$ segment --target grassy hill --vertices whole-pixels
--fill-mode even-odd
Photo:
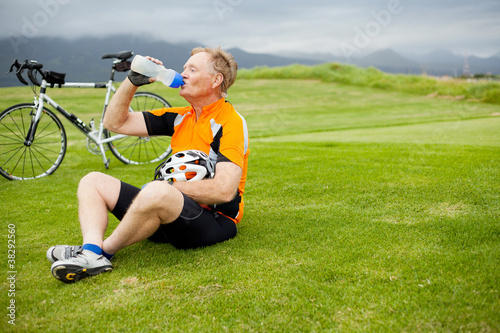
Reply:
[[[100,157],[88,154],[83,137],[64,120],[70,144],[65,159],[54,175],[33,181],[15,182],[0,179],[0,220],[4,223],[0,246],[6,255],[9,230],[15,230],[15,296],[7,296],[13,286],[5,278],[11,270],[3,259],[0,309],[5,311],[0,326],[4,332],[65,331],[253,332],[341,331],[345,332],[430,331],[500,331],[500,195],[498,166],[500,162],[500,105],[425,96],[439,89],[400,91],[380,88],[399,86],[398,79],[367,69],[380,85],[356,83],[360,77],[334,74],[355,68],[335,69],[336,65],[308,69],[295,65],[272,77],[270,68],[244,72],[231,90],[228,98],[247,121],[251,139],[250,165],[245,197],[246,209],[236,238],[212,247],[184,251],[145,241],[132,246],[115,255],[113,272],[68,285],[53,279],[44,251],[53,244],[80,244],[76,191],[79,179],[90,171],[101,171],[140,186],[152,179],[155,165],[127,166],[112,158],[110,169],[105,170]],[[85,120],[99,116],[104,91],[88,89],[51,89],[49,95]],[[31,99],[29,88],[1,88],[0,108]],[[143,89],[164,95],[174,106],[186,105],[176,91],[155,83]],[[15,326],[8,324],[7,306],[15,299]],[[110,216],[110,229],[119,222]]]
[[[273,68],[265,67],[258,67],[250,70],[244,69],[239,72],[239,78],[294,79],[315,79],[324,82],[332,82],[380,89],[388,91],[399,91],[414,94],[455,99],[465,99],[496,104],[500,104],[500,81],[482,80],[484,81],[457,79],[440,79],[433,77],[418,75],[389,74],[372,67],[368,68],[361,68],[356,66],[334,63],[328,63],[314,66],[294,65]]]

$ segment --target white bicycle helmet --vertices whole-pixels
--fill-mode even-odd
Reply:
[[[215,171],[214,163],[210,160],[207,154],[201,151],[195,150],[188,150],[186,151],[182,151],[174,154],[156,168],[154,180],[155,179],[170,181],[192,181],[201,180],[207,178],[213,178]]]

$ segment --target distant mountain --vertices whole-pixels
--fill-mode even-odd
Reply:
[[[21,85],[13,73],[5,75],[14,59],[24,60],[25,59],[36,60],[44,65],[44,70],[50,70],[67,73],[67,81],[104,82],[108,79],[111,60],[101,60],[102,54],[129,50],[133,50],[135,54],[150,55],[158,58],[164,62],[165,66],[180,72],[192,49],[201,44],[196,42],[176,43],[170,43],[156,40],[142,36],[119,35],[100,38],[83,38],[72,40],[57,38],[33,38],[25,43],[19,42],[14,44],[8,39],[0,39],[0,86],[14,86]],[[403,55],[390,49],[378,51],[363,57],[352,59],[352,64],[364,67],[374,66],[385,72],[458,76],[462,74],[464,60],[462,56],[454,54],[447,50],[437,50],[425,55]],[[327,62],[346,62],[345,58],[325,53],[310,54],[302,52],[276,55],[260,53],[250,53],[237,48],[228,50],[235,56],[240,68],[252,68],[256,66],[283,66],[295,63],[310,65]],[[468,61],[471,73],[485,73],[500,74],[500,57],[481,58],[470,55]],[[120,73],[116,79],[121,80],[125,78],[125,73]]]
[[[449,64],[451,63],[461,65],[463,64],[463,56],[456,55],[449,50],[445,49],[438,49],[430,52],[426,54],[421,55],[409,54],[404,55],[410,59],[411,59],[420,63]]]
[[[374,52],[366,56],[359,58],[354,58],[353,62],[360,65],[365,66],[383,66],[392,65],[396,67],[407,66],[417,66],[418,63],[407,58],[397,53],[391,49],[385,49],[378,51]]]
[[[7,76],[1,74],[7,72],[12,61],[17,58],[21,61],[25,59],[36,60],[44,65],[44,70],[50,70],[67,73],[66,77],[67,81],[76,81],[103,82],[108,80],[111,62],[110,60],[100,60],[103,53],[112,53],[127,50],[133,50],[135,54],[152,55],[162,60],[168,67],[180,71],[192,48],[198,45],[194,43],[174,44],[163,42],[156,42],[135,36],[127,36],[123,35],[103,38],[82,38],[75,40],[70,40],[58,38],[30,38],[29,43],[21,44],[16,52],[8,39],[0,40],[0,47],[2,51],[0,56],[0,86],[21,85],[12,73]],[[121,73],[117,78],[121,80],[126,76]]]
[[[345,60],[343,58],[330,53],[316,53],[296,52],[287,52],[283,53],[280,53],[280,56],[282,56],[290,58],[295,58],[306,59],[321,62],[319,63],[334,62],[344,62]]]
[[[496,72],[492,74],[500,74],[498,70],[500,66],[500,57],[498,56],[486,58],[482,58],[474,56],[472,56],[468,58],[468,62],[471,69],[471,72],[476,73]]]
[[[454,76],[458,76],[463,73],[464,63],[464,56],[457,55],[448,50],[441,49],[433,51],[425,55],[402,56],[391,49],[378,51],[359,59],[353,59],[354,64],[365,67],[372,66],[379,68],[383,71],[392,73],[425,74],[440,76],[445,75]],[[485,73],[500,74],[500,58],[496,57],[484,58],[473,56],[468,56],[467,61],[469,65],[469,69],[471,74]]]
[[[180,43],[174,44],[137,36],[122,35],[102,38],[82,38],[75,40],[70,40],[58,38],[31,38],[28,43],[18,45],[17,53],[9,39],[0,40],[0,86],[14,86],[21,85],[14,74],[2,75],[7,72],[14,59],[25,60],[23,59],[36,60],[44,65],[44,70],[50,70],[67,73],[66,77],[67,81],[102,82],[108,80],[111,62],[110,60],[101,60],[102,54],[130,50],[134,51],[134,54],[150,55],[163,61],[165,66],[181,73],[184,64],[189,57],[192,49],[202,44],[194,42]],[[294,63],[301,63],[311,65],[321,62],[308,59],[295,59],[265,54],[252,54],[239,49],[235,48],[230,50],[237,60],[239,68],[251,68],[257,66],[282,66]],[[125,73],[121,73],[116,77],[120,80],[125,79]]]
[[[455,76],[461,75],[463,71],[464,60],[464,56],[455,54],[448,50],[444,49],[438,49],[426,54],[421,55],[406,53],[399,53],[391,49],[384,49],[365,56],[351,59],[350,63],[363,67],[373,66],[383,71],[391,73],[422,74],[426,74],[440,76],[444,75]],[[468,61],[471,73],[490,73],[500,75],[500,56],[495,56],[487,58],[481,58],[472,55],[468,57]],[[329,54],[326,59],[319,54],[312,54],[302,53],[300,57],[310,59],[320,59],[342,63],[346,62],[346,59]]]
[[[423,55],[405,55],[408,57],[419,62],[421,65],[422,70],[429,74],[442,75],[446,74],[454,76],[461,75],[463,71],[465,60],[465,55],[455,54],[448,50],[444,49],[439,49]],[[473,55],[467,55],[467,63],[469,64],[470,72],[474,74],[485,73],[500,74],[500,56],[496,56],[485,58],[478,57]]]
[[[226,50],[234,56],[238,64],[239,68],[252,68],[256,66],[265,66],[272,67],[290,65],[290,64],[299,63],[307,65],[312,65],[317,64],[323,62],[315,60],[303,58],[291,58],[269,54],[249,53],[238,48],[234,48]]]
[[[397,53],[391,49],[386,49],[384,50],[380,50],[363,57],[359,58],[353,58],[352,61],[353,64],[364,67],[368,67],[372,66],[378,68],[383,71],[387,72],[400,73],[415,73],[420,71],[420,66],[418,62],[409,59]]]

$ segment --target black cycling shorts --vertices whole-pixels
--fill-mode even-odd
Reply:
[[[170,223],[160,225],[157,230],[149,239],[155,242],[170,243],[175,247],[181,249],[195,248],[215,244],[232,238],[236,236],[237,230],[235,223],[229,218],[211,211],[202,207],[183,193],[184,199],[184,205],[180,215],[176,220]],[[133,200],[141,189],[121,181],[121,188],[118,200],[112,214],[121,221]]]

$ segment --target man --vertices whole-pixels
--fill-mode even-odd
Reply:
[[[179,93],[189,103],[190,107],[170,108],[140,113],[128,113],[128,107],[138,86],[150,83],[155,80],[131,71],[110,102],[104,120],[105,127],[114,132],[137,136],[172,135],[171,145],[174,153],[186,150],[199,150],[205,152],[216,165],[214,178],[197,181],[179,182],[154,181],[147,184],[142,190],[105,174],[94,172],[83,177],[78,187],[79,217],[83,239],[83,246],[56,245],[47,250],[47,258],[53,263],[51,269],[53,276],[64,282],[70,283],[85,277],[112,270],[111,257],[121,249],[148,238],[154,241],[170,243],[177,248],[192,248],[214,244],[234,237],[237,233],[236,224],[241,220],[244,206],[242,197],[246,180],[249,149],[246,122],[225,99],[228,89],[236,79],[237,65],[232,56],[219,48],[194,48],[181,74],[185,82]],[[110,236],[104,240],[104,234],[108,225],[108,212],[112,213],[121,221]],[[159,60],[147,57],[160,65]]]

